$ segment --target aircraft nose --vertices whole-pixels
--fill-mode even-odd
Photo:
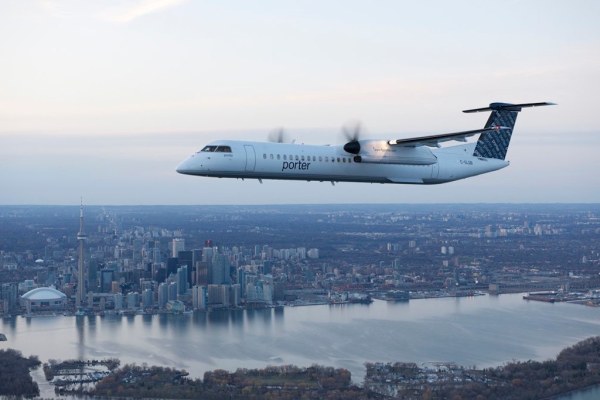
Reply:
[[[191,157],[190,157],[179,164],[176,168],[176,172],[177,172],[181,174],[191,174],[192,172]]]

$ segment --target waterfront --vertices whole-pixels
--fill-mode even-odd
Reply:
[[[116,357],[127,363],[158,365],[186,369],[194,377],[201,377],[205,371],[217,369],[256,368],[268,365],[291,364],[306,366],[314,363],[350,369],[354,382],[361,383],[365,373],[363,363],[367,361],[413,361],[418,363],[433,361],[454,361],[461,365],[482,367],[499,365],[512,360],[542,360],[555,357],[561,349],[600,332],[600,309],[564,303],[550,304],[523,300],[521,294],[418,300],[402,303],[376,301],[370,305],[360,305],[293,307],[280,310],[272,309],[199,313],[179,315],[159,315],[67,317],[63,316],[5,319],[0,322],[0,332],[7,334],[8,342],[2,342],[2,348],[16,348],[26,355],[38,355],[43,363],[51,359],[95,359]]]

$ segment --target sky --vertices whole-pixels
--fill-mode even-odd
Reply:
[[[82,196],[86,204],[260,204],[333,203],[600,202],[600,128],[595,124],[600,77],[600,1],[386,1],[285,1],[124,0],[120,1],[25,0],[0,3],[0,204],[78,204]],[[367,128],[363,138],[391,139],[483,128],[487,114],[463,114],[460,110],[483,107],[493,101],[514,102],[553,101],[558,106],[527,109],[520,114],[508,154],[511,165],[503,170],[453,183],[430,186],[270,181],[219,179],[177,175],[177,163],[215,139],[265,140],[269,132],[282,126],[298,143],[343,144],[340,126],[357,119]]]

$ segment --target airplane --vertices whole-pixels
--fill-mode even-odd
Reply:
[[[498,170],[508,166],[510,161],[505,160],[517,115],[523,108],[553,105],[556,103],[544,102],[517,104],[494,102],[487,107],[464,110],[464,113],[491,112],[484,128],[472,130],[401,139],[381,140],[359,140],[359,126],[352,132],[346,131],[349,141],[342,145],[311,145],[277,142],[259,142],[232,140],[213,141],[179,164],[175,170],[180,174],[224,178],[257,179],[261,182],[265,179],[339,182],[356,182],[414,184],[439,184],[458,180]],[[467,138],[479,134],[477,142],[442,147],[441,143],[449,141],[467,142]]]

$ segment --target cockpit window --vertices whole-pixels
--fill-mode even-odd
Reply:
[[[229,146],[218,146],[215,151],[218,152],[222,152],[231,153],[231,147]]]
[[[210,145],[206,146],[200,151],[203,152],[214,152],[217,148],[217,146],[213,146]]]

